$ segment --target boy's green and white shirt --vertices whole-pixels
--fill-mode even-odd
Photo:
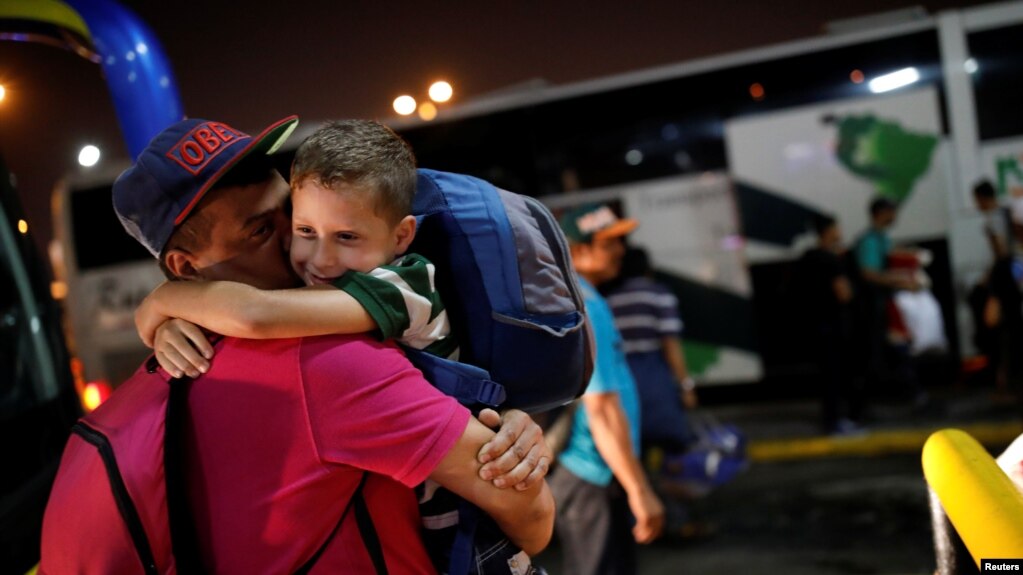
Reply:
[[[378,326],[377,336],[382,340],[395,339],[406,346],[448,359],[457,360],[458,351],[457,342],[451,335],[448,317],[434,282],[435,267],[429,260],[417,254],[406,254],[387,265],[378,267],[366,273],[349,271],[334,281],[333,285],[349,294],[363,306]]]

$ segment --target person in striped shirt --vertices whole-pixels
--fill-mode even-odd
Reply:
[[[641,435],[645,443],[660,445],[676,451],[684,451],[695,438],[687,422],[686,410],[698,406],[694,380],[689,376],[682,349],[681,338],[683,324],[678,312],[678,301],[670,289],[653,279],[648,256],[642,248],[630,247],[624,257],[620,277],[608,291],[607,299],[615,318],[615,323],[622,336],[623,348],[631,370],[635,377],[640,397],[643,427]]]
[[[212,348],[195,324],[223,335],[254,339],[301,337],[332,334],[372,333],[382,340],[391,338],[406,346],[457,361],[458,351],[443,304],[434,284],[434,265],[420,254],[406,253],[416,233],[416,221],[411,212],[416,182],[415,158],[410,146],[389,128],[373,121],[347,120],[327,123],[299,145],[291,171],[292,215],[291,265],[307,287],[288,290],[263,290],[235,282],[166,282],[149,295],[136,312],[136,324],[145,344],[154,346],[159,363],[172,374],[196,376],[208,369]],[[450,547],[458,525],[458,498],[429,480],[418,489],[425,542],[438,571],[447,571]],[[490,522],[481,522],[477,532],[472,573],[522,575],[543,573]],[[524,460],[537,466],[515,489],[523,489],[545,474],[552,455],[542,441],[530,448]]]

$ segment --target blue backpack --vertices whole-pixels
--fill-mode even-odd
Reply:
[[[420,169],[413,209],[419,231],[409,250],[424,255],[436,265],[436,287],[442,298],[460,348],[458,363],[409,349],[409,358],[435,386],[469,407],[517,408],[534,414],[566,404],[583,393],[593,370],[593,336],[585,320],[584,304],[563,234],[549,210],[535,199],[499,189],[485,181],[470,176]]]
[[[418,230],[410,249],[435,263],[435,283],[449,317],[451,331],[459,345],[459,362],[452,361],[406,347],[407,357],[435,387],[476,411],[484,407],[516,408],[531,413],[547,411],[569,403],[584,392],[593,370],[593,335],[585,319],[585,307],[563,234],[550,212],[535,199],[498,189],[485,181],[470,176],[420,169],[413,206]],[[472,565],[477,528],[491,532],[497,527],[475,507],[464,500],[459,503],[459,521],[452,547],[447,551],[448,575],[475,574]]]

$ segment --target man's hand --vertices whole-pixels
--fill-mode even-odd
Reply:
[[[633,535],[637,543],[644,544],[650,543],[660,536],[664,526],[665,510],[662,503],[653,491],[646,489],[641,489],[636,494],[629,493],[628,502],[633,515],[636,520],[636,524],[633,528]]]
[[[492,480],[495,487],[502,488],[514,486],[516,490],[522,491],[542,480],[546,475],[553,460],[553,455],[543,438],[542,429],[525,413],[518,410],[508,410],[502,418],[495,410],[483,409],[478,417],[480,422],[498,432],[493,439],[482,446],[478,454],[478,461],[483,464],[478,475],[485,480]]]

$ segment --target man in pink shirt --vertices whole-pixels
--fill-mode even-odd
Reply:
[[[419,536],[419,518],[412,487],[429,478],[482,508],[525,553],[535,554],[547,546],[553,526],[553,500],[543,479],[549,454],[536,447],[543,439],[524,413],[513,414],[497,436],[455,401],[435,390],[393,345],[358,336],[327,336],[287,340],[220,340],[211,369],[190,386],[184,446],[188,495],[204,571],[218,573],[293,573],[314,560],[310,573],[374,573],[382,560],[390,574],[434,572]],[[128,231],[155,255],[169,278],[187,280],[235,280],[269,290],[296,286],[286,253],[290,224],[285,209],[289,188],[266,158],[288,137],[298,120],[291,116],[253,138],[222,123],[194,119],[180,122],[160,134],[114,185],[114,207]],[[41,573],[60,574],[69,543],[87,554],[85,546],[61,531],[59,505],[52,496],[44,523]],[[380,554],[369,551],[357,515],[361,497],[378,537]],[[507,471],[504,491],[487,480]],[[67,495],[58,478],[56,495]]]

